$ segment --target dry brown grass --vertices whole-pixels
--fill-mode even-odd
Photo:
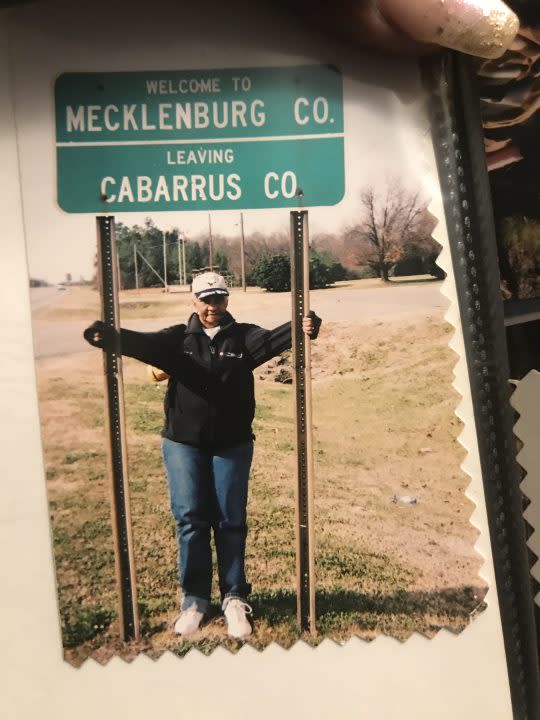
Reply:
[[[354,634],[369,640],[382,631],[403,640],[416,630],[431,636],[442,626],[459,632],[483,606],[484,584],[477,575],[481,561],[473,548],[476,532],[469,522],[472,506],[463,493],[468,480],[459,467],[465,453],[456,441],[460,428],[453,411],[458,399],[450,387],[454,357],[447,347],[448,328],[439,321],[427,320],[412,326],[327,324],[313,348],[316,491],[316,525],[317,603],[319,636],[343,640]],[[130,460],[129,470],[143,639],[139,644],[123,645],[118,636],[103,427],[103,388],[101,359],[98,352],[43,359],[38,364],[39,391],[60,604],[67,658],[76,665],[90,654],[103,661],[118,652],[126,658],[142,650],[155,657],[168,648],[181,655],[194,646],[207,653],[221,643],[233,650],[240,645],[228,639],[217,605],[217,591],[209,621],[190,642],[176,638],[169,630],[177,612],[176,548],[159,448],[159,430],[164,389],[147,383],[146,368],[132,360],[124,361]],[[256,451],[251,480],[247,571],[254,588],[255,632],[250,642],[259,649],[274,640],[287,648],[299,638],[295,617],[293,388],[272,381],[279,368],[274,364],[268,374],[263,367],[257,373]],[[390,502],[393,495],[415,495],[416,506]]]

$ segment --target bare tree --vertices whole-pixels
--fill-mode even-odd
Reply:
[[[398,182],[392,182],[388,186],[385,194],[378,197],[372,186],[366,188],[361,194],[362,216],[360,222],[347,229],[344,234],[344,242],[348,261],[357,264],[369,265],[383,280],[388,281],[390,268],[398,262],[413,256],[427,257],[436,251],[437,245],[430,236],[436,222],[428,211],[418,192],[407,192]]]
[[[251,272],[259,259],[283,252],[288,254],[289,250],[289,236],[284,232],[275,232],[268,235],[256,231],[246,237],[245,252],[247,275]]]

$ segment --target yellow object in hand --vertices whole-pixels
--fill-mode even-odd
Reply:
[[[152,366],[148,366],[148,372],[150,376],[151,381],[156,382],[160,382],[166,380],[168,380],[170,376],[167,373],[160,369]]]

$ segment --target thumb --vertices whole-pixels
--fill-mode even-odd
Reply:
[[[519,29],[519,20],[515,13],[501,0],[406,0],[379,0],[378,4],[381,13],[388,22],[416,41],[423,43],[432,43],[484,58],[496,58],[501,56],[511,44]]]
[[[519,29],[519,19],[502,0],[335,0],[330,10],[325,0],[288,0],[291,4],[326,32],[337,32],[361,46],[375,48],[393,54],[413,55],[424,54],[439,46],[446,47],[483,58],[496,58],[502,55],[512,42]]]

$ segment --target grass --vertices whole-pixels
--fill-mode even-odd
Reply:
[[[414,327],[359,329],[329,325],[313,347],[314,442],[316,517],[317,638],[302,635],[296,626],[295,589],[295,511],[293,387],[271,381],[273,376],[262,371],[256,378],[258,402],[254,428],[257,439],[250,491],[247,575],[254,588],[252,599],[257,630],[248,642],[260,650],[275,641],[288,648],[301,637],[315,645],[326,635],[342,642],[354,634],[368,640],[383,632],[403,640],[416,630],[432,637],[442,626],[460,632],[483,607],[484,586],[477,573],[481,561],[472,548],[477,534],[468,521],[473,507],[463,494],[468,481],[459,468],[464,454],[456,440],[460,427],[453,411],[458,399],[449,389],[454,358],[447,347],[448,329],[439,322],[427,321]],[[144,367],[133,361],[125,361],[126,418],[129,441],[129,475],[142,637],[141,642],[125,644],[119,639],[106,453],[104,448],[102,383],[98,353],[76,356],[81,366],[66,374],[51,359],[37,366],[61,622],[67,660],[77,665],[90,655],[103,662],[117,652],[128,659],[142,650],[155,658],[168,649],[181,656],[194,646],[206,654],[221,644],[235,652],[241,644],[226,638],[216,585],[213,594],[213,608],[203,629],[190,642],[175,637],[169,630],[177,612],[176,545],[159,445],[164,388],[147,383]],[[394,494],[415,495],[418,505],[404,507],[389,501]],[[415,345],[408,342],[414,331]]]

